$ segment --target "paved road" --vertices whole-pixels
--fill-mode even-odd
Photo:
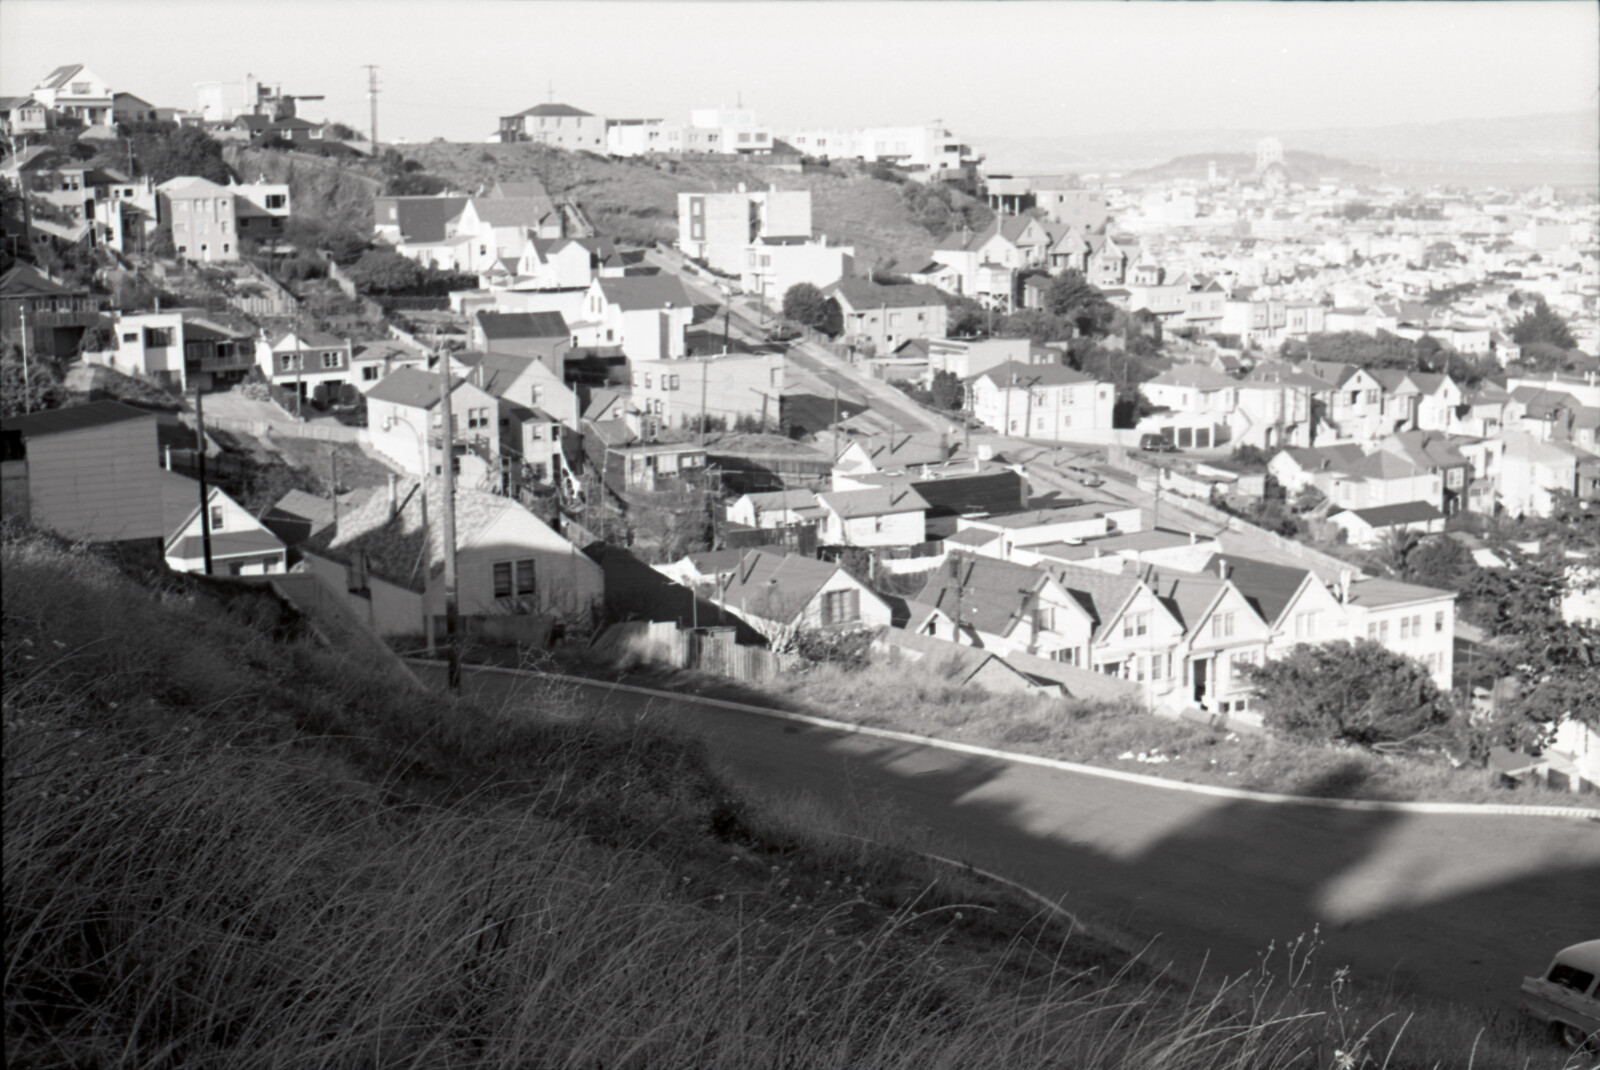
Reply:
[[[661,719],[703,738],[734,779],[779,792],[812,793],[833,802],[848,801],[925,831],[927,848],[1021,881],[1089,921],[1110,925],[1140,940],[1156,938],[1155,956],[1189,965],[1208,954],[1212,969],[1236,974],[1252,967],[1260,950],[1320,926],[1327,945],[1319,959],[1326,967],[1346,963],[1363,980],[1388,980],[1405,992],[1489,1007],[1513,1007],[1521,976],[1542,969],[1553,950],[1600,933],[1600,824],[1546,818],[1362,813],[1221,799],[820,729],[682,700],[655,700],[597,685],[578,688],[601,716]],[[524,703],[528,679],[468,671],[468,686],[490,697]]]

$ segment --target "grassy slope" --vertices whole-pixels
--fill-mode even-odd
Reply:
[[[836,815],[753,806],[731,795],[689,744],[649,731],[604,727],[551,693],[549,721],[512,723],[378,677],[311,642],[294,614],[240,587],[169,575],[134,581],[80,550],[8,527],[3,538],[5,1045],[12,1065],[752,1066],[1093,1066],[1107,1068],[1324,1067],[1357,1045],[1382,1057],[1398,1024],[1294,973],[1249,978],[1222,995],[1163,987],[1083,936],[1070,938],[1026,906],[966,879],[933,876],[903,851],[864,847],[821,831]],[[1391,1066],[1463,1066],[1481,1020],[1436,1012],[1407,1029]],[[1478,1049],[1478,1065],[1563,1065],[1525,1031],[1502,1022]]]
[[[1285,794],[1399,801],[1447,801],[1539,806],[1598,806],[1594,798],[1530,785],[1508,790],[1487,770],[1454,767],[1433,755],[1383,757],[1355,747],[1333,747],[1265,734],[1233,732],[1144,712],[1138,706],[993,693],[949,683],[947,664],[901,662],[889,657],[858,673],[827,665],[785,673],[765,686],[741,684],[708,674],[630,662],[621,665],[625,682],[821,716],[834,720],[1193,783]],[[619,665],[601,658],[575,657],[550,668],[615,680]],[[471,658],[512,667],[522,666],[522,654],[481,642],[468,648]]]
[[[676,240],[678,192],[734,189],[742,181],[750,188],[810,189],[813,194],[813,228],[833,241],[855,245],[862,265],[925,254],[938,240],[910,216],[895,184],[862,176],[798,175],[753,164],[678,162],[672,174],[646,162],[612,160],[537,146],[434,142],[404,147],[404,156],[421,164],[424,171],[466,191],[490,188],[495,181],[541,180],[552,195],[568,194],[582,204],[601,232],[616,239],[641,243]],[[376,165],[365,161],[332,162],[278,152],[243,152],[235,164],[245,173],[265,172],[271,180],[290,182],[297,212],[370,227],[373,186],[380,172]]]

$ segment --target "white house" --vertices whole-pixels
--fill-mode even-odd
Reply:
[[[893,486],[823,493],[816,498],[824,514],[820,533],[823,542],[834,545],[879,547],[916,545],[926,540],[926,500],[908,485]]]
[[[582,318],[577,322],[568,321],[578,347],[621,346],[630,358],[640,360],[680,359],[686,354],[685,332],[695,316],[693,300],[676,277],[668,275],[595,278],[585,296]]]
[[[1025,365],[1008,362],[982,372],[969,381],[972,413],[977,419],[1005,435],[1052,440],[1070,440],[1087,432],[1108,431],[1113,427],[1114,385],[1100,382],[1065,365]]]
[[[722,574],[710,601],[739,616],[771,641],[801,629],[848,631],[891,626],[892,607],[839,565],[804,557],[753,550],[741,558],[734,569]]]
[[[285,572],[287,552],[282,541],[251,514],[215,485],[207,487],[207,517],[201,517],[199,482],[163,469],[159,475],[163,519],[167,532],[163,547],[166,564],[176,571],[205,573],[205,524],[209,522],[212,575],[255,575]]]

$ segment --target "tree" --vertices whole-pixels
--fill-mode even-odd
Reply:
[[[221,184],[232,182],[233,173],[223,158],[221,144],[197,128],[178,126],[174,124],[145,124],[132,133],[132,150],[139,170],[158,184],[179,176],[196,176]]]
[[[1369,640],[1295,646],[1287,656],[1258,666],[1244,665],[1267,728],[1319,742],[1341,742],[1378,750],[1414,746],[1431,738],[1451,720],[1453,712],[1448,699],[1438,690],[1425,666]]]
[[[1054,279],[1044,295],[1044,307],[1046,311],[1071,321],[1081,334],[1088,336],[1103,336],[1108,330],[1115,317],[1116,311],[1102,291],[1089,282],[1083,273],[1068,269]]]
[[[1073,337],[1074,327],[1071,321],[1045,311],[1034,309],[1026,309],[1004,315],[996,325],[996,333],[1003,337],[1026,337],[1038,344],[1056,341],[1067,341]]]
[[[1513,341],[1524,346],[1539,343],[1554,346],[1563,350],[1576,348],[1576,341],[1565,319],[1550,309],[1542,299],[1537,300],[1533,308],[1527,312],[1513,325],[1511,333]]]
[[[791,286],[784,294],[782,308],[784,318],[814,330],[822,330],[828,322],[828,300],[814,284],[802,282]]]
[[[1380,535],[1375,551],[1376,560],[1391,574],[1398,577],[1405,574],[1409,556],[1419,543],[1419,537],[1414,532],[1400,528],[1389,528]]]
[[[28,412],[37,412],[58,407],[64,403],[66,396],[61,379],[52,362],[37,356],[29,362],[25,379],[20,349],[9,345],[0,360],[0,414],[8,418]]]
[[[421,267],[410,259],[392,250],[374,249],[363,254],[357,262],[350,267],[348,273],[360,290],[381,293],[398,293],[414,290],[422,284],[425,276]]]
[[[1443,590],[1462,591],[1472,582],[1478,567],[1471,555],[1461,543],[1445,535],[1436,535],[1419,542],[1405,558],[1402,576],[1406,581]]]
[[[947,337],[968,337],[985,332],[988,322],[988,313],[979,303],[971,298],[959,295],[943,294],[947,310]]]
[[[933,376],[930,391],[935,407],[950,411],[958,411],[965,406],[965,386],[955,373],[947,371],[936,371]]]

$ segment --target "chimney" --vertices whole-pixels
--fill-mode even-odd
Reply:
[[[1350,588],[1353,574],[1351,569],[1345,569],[1341,569],[1339,577],[1339,592],[1338,596],[1341,604],[1348,604]]]
[[[1231,572],[1231,567],[1224,558],[1219,557],[1217,561],[1217,571],[1219,579],[1227,580]]]
[[[172,471],[171,446],[169,445],[164,448],[164,466],[167,471]]]
[[[1192,531],[1189,534],[1190,545],[1196,544],[1197,540],[1197,534]]]
[[[397,515],[398,509],[398,476],[394,474],[390,474],[388,478],[389,508],[389,516],[391,520]]]

